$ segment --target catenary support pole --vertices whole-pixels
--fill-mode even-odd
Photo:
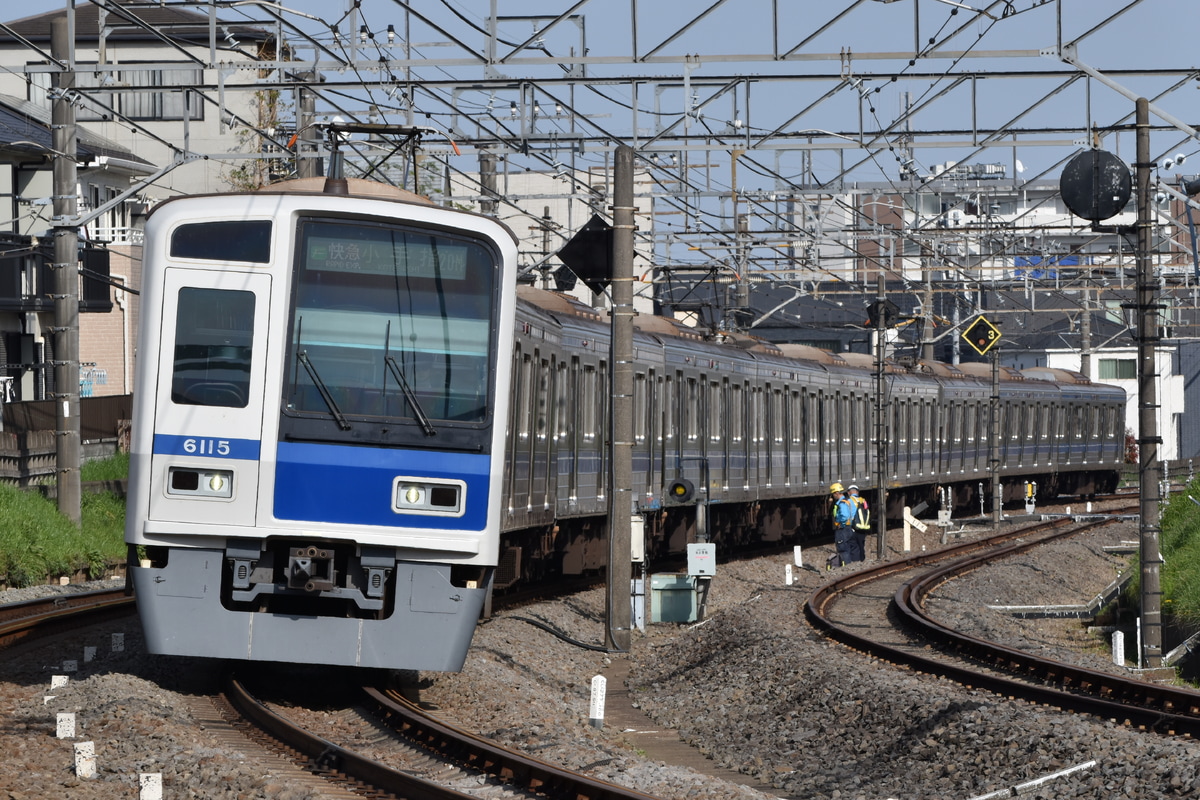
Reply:
[[[1162,663],[1160,516],[1160,469],[1157,449],[1161,441],[1158,433],[1157,368],[1156,347],[1159,335],[1158,285],[1151,264],[1152,207],[1151,182],[1149,102],[1144,97],[1136,100],[1136,158],[1135,171],[1137,187],[1137,301],[1138,361],[1140,548],[1142,663],[1149,668],[1158,668]]]
[[[609,534],[606,646],[610,651],[628,651],[631,642],[632,612],[631,582],[632,472],[633,426],[632,422],[633,368],[633,267],[635,226],[633,187],[634,150],[626,144],[616,149],[614,166],[613,257],[610,365],[611,392],[611,477],[608,512]]]
[[[991,394],[990,403],[991,409],[989,439],[990,448],[989,457],[991,493],[992,499],[992,521],[994,526],[999,526],[1003,519],[1002,504],[1003,500],[1000,469],[1001,410],[999,378],[999,350],[994,346],[991,355]]]
[[[69,96],[74,86],[74,44],[69,15],[52,20],[52,56],[67,65],[66,71],[54,73],[54,97],[52,110],[54,247],[54,333],[53,340],[54,394],[56,413],[56,465],[57,503],[59,512],[78,525],[81,519],[79,357],[79,277],[78,228],[71,223],[77,216],[77,142],[75,109]]]
[[[886,296],[885,276],[881,268],[877,280],[877,311],[875,318],[875,417],[874,433],[876,442],[876,467],[875,474],[876,492],[874,518],[877,535],[877,558],[882,559],[886,556],[887,507],[886,471],[888,448],[887,425],[886,358],[886,323],[883,306]]]

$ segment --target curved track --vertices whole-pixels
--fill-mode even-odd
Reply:
[[[650,796],[603,781],[596,780],[514,751],[508,750],[424,713],[418,706],[394,691],[364,686],[362,704],[398,737],[459,768],[485,774],[502,782],[510,792],[554,800],[654,800]],[[465,800],[468,795],[371,760],[303,730],[253,696],[244,683],[231,675],[226,681],[225,699],[241,714],[292,752],[293,760],[310,771],[372,796],[406,798],[414,800]]]
[[[130,615],[136,612],[133,598],[126,595],[122,589],[62,595],[17,603],[0,605],[0,649],[14,645],[28,638],[52,635],[56,633]]]
[[[1131,677],[1084,668],[1044,658],[956,632],[926,615],[923,605],[925,598],[944,581],[976,569],[992,560],[1019,553],[1058,538],[1073,536],[1106,522],[1100,521],[1079,525],[1061,519],[863,570],[832,582],[815,592],[806,605],[806,615],[814,626],[840,642],[887,661],[1005,695],[1083,713],[1161,733],[1200,736],[1200,692],[1150,683]]]

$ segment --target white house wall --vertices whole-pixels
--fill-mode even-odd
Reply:
[[[1159,346],[1156,356],[1156,370],[1159,376],[1157,386],[1158,401],[1157,426],[1162,442],[1159,446],[1158,456],[1161,461],[1173,461],[1179,458],[1180,426],[1184,419],[1185,410],[1184,393],[1185,376],[1174,373],[1174,366],[1177,362],[1174,346]],[[1119,386],[1127,392],[1125,429],[1136,437],[1139,433],[1138,384],[1137,379],[1119,380],[1098,378],[1100,359],[1137,360],[1137,348],[1112,348],[1093,354],[1090,378],[1095,382]],[[1052,350],[1046,352],[1046,366],[1080,371],[1080,356],[1078,351]]]

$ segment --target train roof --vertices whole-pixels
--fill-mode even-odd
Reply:
[[[1033,367],[1022,371],[1025,376],[1032,379],[1044,380],[1067,384],[1092,384],[1091,380],[1082,373],[1067,369],[1044,367]]]
[[[777,344],[740,333],[724,332],[713,339],[673,318],[640,314],[634,318],[636,333],[665,340],[690,340],[716,350],[747,352],[760,358],[798,361],[829,371],[849,370],[861,372],[874,370],[875,358],[869,354],[848,352],[838,353],[811,346],[792,343]],[[907,378],[929,378],[946,388],[956,385],[970,391],[991,381],[992,365],[987,362],[968,362],[956,364],[927,360],[910,363],[888,360],[884,369],[897,381]],[[1013,391],[1019,390],[1036,394],[1055,384],[1057,392],[1066,387],[1075,387],[1089,393],[1114,389],[1123,394],[1119,388],[1093,383],[1083,374],[1070,370],[1041,367],[1022,370],[1000,364],[999,379]],[[594,325],[607,325],[607,310],[594,308],[569,295],[522,284],[517,287],[519,298],[537,310],[557,318],[560,324],[574,321]]]
[[[434,204],[429,198],[411,191],[393,185],[360,178],[345,178],[348,196],[395,200],[430,205]],[[310,177],[293,179],[270,184],[259,189],[258,193],[326,194],[326,177]]]

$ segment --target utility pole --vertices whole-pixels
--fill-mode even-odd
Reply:
[[[999,379],[999,360],[998,347],[991,350],[991,392],[990,405],[991,409],[989,437],[989,459],[993,525],[998,527],[1002,521],[1002,489],[1000,473],[1001,403]]]
[[[887,471],[887,412],[888,406],[886,394],[886,327],[889,321],[885,319],[884,306],[886,295],[885,277],[881,268],[877,278],[877,312],[875,316],[875,411],[876,467],[875,474],[876,494],[875,526],[877,533],[877,557],[882,560],[886,557],[887,499],[886,477]]]
[[[495,198],[499,196],[497,190],[497,160],[496,155],[481,148],[479,155],[481,195],[480,212],[485,215],[496,216],[498,204]]]
[[[1158,291],[1150,257],[1152,217],[1150,185],[1151,181],[1149,101],[1139,97],[1136,101],[1136,122],[1137,250],[1136,257],[1138,357],[1140,549],[1142,664],[1149,668],[1161,667],[1162,656],[1160,518],[1160,471],[1158,458],[1157,391]]]
[[[79,277],[78,228],[71,223],[77,218],[77,142],[75,109],[68,95],[73,92],[75,82],[74,67],[73,14],[52,20],[52,57],[67,65],[65,70],[53,73],[55,93],[52,110],[54,253],[54,306],[55,314],[53,359],[56,418],[56,474],[57,504],[60,512],[78,526],[81,520],[79,357]]]
[[[613,191],[613,259],[610,354],[611,404],[611,478],[608,509],[609,541],[606,616],[606,649],[610,651],[629,651],[631,643],[632,613],[631,593],[632,481],[633,421],[633,269],[635,221],[634,214],[634,150],[627,145],[619,145],[615,152]]]
[[[315,94],[308,84],[319,79],[316,72],[308,72],[298,76],[304,82],[299,87],[299,121],[296,167],[298,178],[322,177],[323,171],[320,155],[320,137],[315,126]]]

